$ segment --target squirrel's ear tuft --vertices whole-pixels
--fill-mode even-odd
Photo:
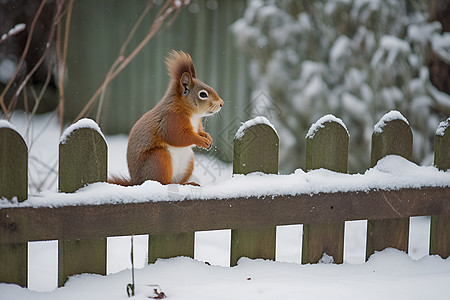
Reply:
[[[180,81],[183,74],[188,73],[192,78],[196,78],[196,76],[194,64],[190,55],[182,51],[172,50],[168,57],[166,59],[166,64],[168,69],[168,73],[172,80]]]

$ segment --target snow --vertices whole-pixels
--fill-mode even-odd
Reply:
[[[427,257],[415,262],[404,253],[394,249],[387,249],[373,255],[366,264],[354,265],[345,263],[340,265],[326,264],[303,265],[260,260],[240,259],[236,267],[210,266],[202,262],[182,257],[158,261],[141,269],[135,270],[136,294],[132,299],[146,299],[153,294],[153,289],[157,284],[169,299],[297,299],[334,299],[444,299],[448,292],[448,282],[450,278],[450,261],[434,256]],[[0,284],[0,290],[4,299],[20,299],[24,300],[55,299],[127,299],[125,286],[131,282],[131,270],[125,270],[107,277],[96,275],[85,274],[72,277],[65,286],[50,293],[36,292],[21,288],[15,285]]]
[[[17,131],[13,125],[9,122],[6,120],[0,120],[0,128],[9,128],[13,130]]]
[[[445,132],[450,125],[450,118],[448,118],[448,119],[440,123],[436,131],[436,135],[439,136],[444,136]]]
[[[312,139],[320,128],[325,128],[324,123],[331,122],[335,122],[341,125],[346,131],[349,136],[349,134],[346,125],[344,124],[342,120],[330,114],[328,114],[322,117],[311,126],[306,136],[306,138]]]
[[[105,138],[99,127],[97,123],[91,119],[85,118],[83,118],[78,121],[67,128],[63,133],[60,139],[60,143],[65,144],[67,140],[68,137],[76,130],[83,128],[88,128],[92,129],[96,131],[105,139]]]
[[[20,24],[17,24],[6,33],[1,36],[1,40],[4,40],[10,36],[18,33],[26,28],[26,24],[22,23],[18,23]]]
[[[263,124],[270,126],[274,131],[277,135],[279,135],[278,134],[275,128],[270,122],[268,119],[263,116],[259,116],[254,118],[243,123],[237,131],[235,135],[234,139],[239,140],[243,138],[245,131],[249,129],[251,127],[256,125]]]
[[[148,181],[139,186],[125,187],[103,183],[95,183],[81,189],[74,193],[59,193],[51,191],[45,191],[38,195],[30,197],[23,202],[0,200],[0,208],[13,207],[40,207],[45,206],[52,207],[82,205],[92,205],[145,202],[150,201],[178,201],[196,199],[221,199],[241,197],[259,197],[267,195],[287,195],[310,194],[357,191],[367,191],[375,189],[394,190],[405,188],[436,187],[450,187],[450,172],[442,172],[432,166],[419,166],[399,156],[387,156],[378,162],[376,166],[368,170],[363,174],[348,174],[338,173],[323,169],[309,171],[307,173],[300,169],[289,175],[264,174],[256,172],[246,175],[236,174],[231,178],[222,182],[201,187],[170,185],[162,185],[158,182]]]
[[[380,120],[379,122],[375,124],[374,129],[374,133],[381,133],[383,132],[383,128],[387,125],[387,123],[392,121],[395,120],[401,120],[405,122],[405,123],[409,125],[409,122],[399,111],[393,110],[384,115]]]
[[[430,38],[432,37],[434,33],[439,32],[442,30],[442,26],[440,22],[436,21],[429,23],[412,24],[408,26],[407,33],[408,38],[413,41],[416,41],[424,45],[429,42]]]
[[[433,50],[435,51],[440,58],[448,64],[450,63],[450,33],[445,31],[442,35],[438,34],[434,34],[431,38],[431,42]]]
[[[17,67],[17,63],[10,59],[6,58],[0,61],[0,82],[6,85],[11,77],[14,73]]]
[[[346,55],[349,51],[348,49],[350,42],[349,38],[346,36],[341,36],[336,39],[330,51],[330,63],[333,67],[338,68],[338,60],[342,57]]]

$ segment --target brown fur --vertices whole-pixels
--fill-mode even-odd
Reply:
[[[122,179],[118,177],[112,177],[108,182],[123,185],[134,185],[141,184],[147,180],[155,180],[165,184],[173,183],[173,171],[177,166],[172,165],[172,155],[169,148],[176,149],[195,146],[208,149],[212,146],[212,140],[209,134],[204,132],[201,122],[201,116],[213,114],[222,108],[223,102],[213,89],[201,81],[197,79],[194,65],[190,55],[183,52],[172,51],[167,59],[166,63],[171,80],[165,95],[155,107],[143,115],[132,128],[129,137],[127,151],[127,161],[131,179]],[[193,155],[189,155],[182,163],[186,165],[186,169],[178,183],[186,183],[191,176],[194,165]],[[193,124],[199,128],[195,130],[191,121],[194,117],[198,115],[198,124]],[[202,90],[208,94],[207,100],[199,97]]]

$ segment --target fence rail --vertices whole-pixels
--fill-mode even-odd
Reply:
[[[267,195],[260,197],[242,197],[222,199],[171,201],[49,207],[32,207],[16,206],[0,208],[0,282],[16,283],[23,286],[27,286],[27,241],[58,240],[58,282],[61,287],[69,276],[85,272],[106,274],[106,237],[136,234],[149,234],[149,263],[161,258],[183,255],[193,257],[194,231],[222,229],[231,229],[231,266],[235,265],[240,257],[275,259],[275,228],[279,225],[304,224],[302,263],[317,262],[326,253],[333,256],[338,263],[343,261],[344,222],[352,220],[368,220],[366,256],[390,246],[406,251],[409,232],[409,216],[431,216],[430,253],[448,257],[450,253],[450,187],[424,187],[393,190],[377,190],[288,195]],[[106,180],[106,142],[94,123],[85,120],[69,129],[60,145],[60,158],[59,187],[61,191],[72,192],[89,183]],[[277,173],[279,139],[275,129],[263,122],[245,128],[243,135],[235,140],[233,173],[247,174],[252,172]],[[312,134],[307,136],[307,165],[309,169],[325,168],[339,172],[347,172],[348,146],[348,132],[340,120],[328,117],[313,125]],[[381,122],[382,129],[374,131],[372,165],[386,155],[395,154],[410,159],[412,148],[412,134],[405,120],[395,119]],[[10,198],[14,195],[22,195],[24,187],[23,170],[16,175],[23,180],[4,180],[14,168],[9,158],[14,157],[13,163],[26,162],[26,151],[15,151],[15,145],[22,145],[20,136],[9,126],[0,126],[0,179],[0,196]],[[449,119],[442,126],[436,138],[436,167],[445,170],[449,167],[450,137],[448,127]],[[18,201],[24,201],[26,197],[18,196]]]

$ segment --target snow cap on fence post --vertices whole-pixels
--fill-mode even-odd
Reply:
[[[61,138],[59,148],[59,190],[62,192],[74,192],[85,185],[96,182],[102,182],[107,180],[107,146],[103,135],[98,126],[93,120],[87,119],[82,119],[66,129]]]
[[[412,148],[413,138],[411,129],[407,120],[400,112],[393,110],[383,116],[380,120],[374,127],[374,131],[372,135],[372,139],[371,162],[370,166],[374,167],[380,159],[388,155],[399,155],[411,161],[412,159]]]
[[[253,172],[261,172],[269,174],[278,174],[279,137],[274,127],[265,117],[259,116],[242,124],[236,133],[234,141],[233,174],[247,174]]]
[[[349,134],[345,125],[342,120],[330,114],[324,116],[311,126],[306,137],[306,170],[309,170],[323,168],[336,172],[347,173],[348,165],[348,156]]]
[[[440,123],[437,129],[435,136],[435,146],[434,161],[434,165],[440,170],[450,170],[450,129],[449,131],[450,123],[450,117],[448,119]]]
[[[15,196],[19,202],[27,199],[28,189],[28,150],[26,144],[21,136],[7,120],[0,120],[0,198],[13,199]]]

